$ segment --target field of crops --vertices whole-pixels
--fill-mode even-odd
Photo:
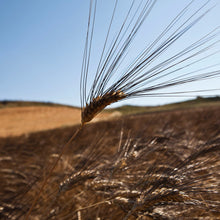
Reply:
[[[123,116],[119,119],[87,124],[65,152],[51,176],[37,204],[32,211],[30,219],[175,219],[183,217],[190,219],[200,218],[215,219],[220,218],[220,163],[219,159],[220,153],[220,106],[215,106],[192,109],[177,110],[162,112]],[[0,138],[0,215],[1,219],[23,219],[39,191],[41,184],[64,145],[78,127],[77,125],[72,127],[59,128],[15,137]]]

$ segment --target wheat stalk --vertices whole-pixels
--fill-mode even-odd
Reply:
[[[180,94],[179,92],[167,93],[158,93],[157,91],[162,89],[176,86],[196,81],[209,79],[220,75],[220,69],[212,70],[213,66],[207,66],[190,72],[187,68],[207,59],[217,53],[210,50],[220,42],[217,38],[219,35],[219,28],[215,29],[188,46],[177,52],[170,57],[165,59],[158,64],[154,62],[163,54],[203,18],[206,14],[210,12],[211,8],[205,9],[209,1],[205,3],[191,14],[187,19],[183,19],[186,12],[192,5],[192,1],[174,18],[154,41],[142,51],[126,69],[126,70],[119,73],[116,81],[111,84],[111,79],[115,76],[131,44],[145,20],[147,18],[156,2],[156,0],[137,1],[133,0],[121,26],[112,41],[108,50],[106,48],[108,43],[112,25],[117,8],[118,0],[116,0],[100,59],[91,88],[88,93],[87,83],[90,61],[97,4],[97,0],[91,0],[85,46],[82,66],[80,88],[81,86],[81,126],[65,146],[59,156],[50,170],[49,174],[45,179],[41,187],[38,195],[34,200],[31,207],[28,212],[25,219],[28,219],[46,184],[62,155],[64,151],[70,143],[79,133],[86,123],[90,121],[107,106],[113,103],[130,98],[148,96],[159,96],[176,95]],[[63,183],[63,189],[74,180],[75,177]],[[186,70],[185,74],[180,74],[182,70]],[[77,177],[82,179],[82,173]],[[183,94],[188,91],[182,91]],[[167,79],[168,75],[171,78]]]

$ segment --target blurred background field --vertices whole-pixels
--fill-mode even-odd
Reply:
[[[80,114],[81,109],[80,108],[52,103],[36,102],[14,101],[0,101],[0,120],[1,124],[0,129],[0,137],[14,136],[18,136],[24,134],[46,130],[62,127],[76,125],[80,123]],[[165,105],[159,106],[154,106],[148,107],[127,105],[116,108],[108,109],[103,112],[96,117],[93,122],[101,120],[107,120],[119,117],[122,115],[137,114],[153,112],[174,110],[194,108],[203,107],[220,106],[220,98],[216,97],[204,98],[199,97],[193,100]]]

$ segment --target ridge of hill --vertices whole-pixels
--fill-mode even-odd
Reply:
[[[120,106],[122,107],[112,108],[107,109],[104,111],[109,112],[118,111],[124,114],[136,113],[149,112],[147,111],[153,112],[151,111],[166,110],[184,108],[204,106],[206,103],[207,105],[214,104],[220,104],[220,96],[208,97],[202,97],[198,96],[197,98],[190,100],[168,104],[156,106],[144,106],[126,105]],[[14,107],[18,107],[37,106],[41,106],[62,107],[67,107],[71,108],[80,109],[80,107],[75,106],[56,103],[50,102],[29,101],[25,101],[7,100],[3,100],[1,101],[0,102],[0,110],[1,108]]]
[[[0,110],[1,108],[14,107],[20,107],[37,106],[44,106],[61,107],[67,107],[79,109],[81,108],[69,105],[62,104],[50,102],[31,101],[24,101],[8,100],[4,100],[0,101]]]

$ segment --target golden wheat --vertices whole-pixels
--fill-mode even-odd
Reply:
[[[82,219],[108,219],[110,215],[112,219],[140,219],[146,217],[159,219],[198,218],[210,218],[217,219],[220,215],[219,161],[220,145],[218,120],[219,108],[215,108],[213,112],[207,109],[205,115],[201,109],[190,111],[194,115],[188,116],[189,112],[174,112],[170,115],[165,113],[150,115],[125,118],[128,123],[123,124],[124,136],[121,137],[120,145],[118,149],[118,141],[114,134],[120,134],[120,127],[117,122],[111,121],[90,126],[84,130],[86,139],[80,139],[72,150],[66,153],[65,157],[67,161],[62,161],[63,165],[68,161],[71,168],[64,170],[61,163],[51,177],[47,188],[40,198],[37,206],[32,212],[31,218],[50,219],[77,219],[80,213]],[[32,135],[30,139],[23,138],[22,145],[19,152],[13,150],[18,146],[16,139],[3,147],[6,156],[10,154],[14,161],[1,162],[0,173],[2,177],[1,186],[4,193],[0,201],[0,215],[2,219],[22,219],[26,212],[33,198],[38,192],[38,185],[32,183],[40,177],[46,170],[44,161],[48,159],[48,154],[44,154],[35,144],[36,135]],[[58,133],[54,132],[53,136],[48,132],[49,142],[46,146],[50,156],[56,152],[56,146],[51,151],[51,146],[62,143],[64,138],[63,130]],[[104,142],[97,142],[94,133],[90,133],[90,128],[100,134],[100,130],[107,125],[113,128],[105,135]],[[131,136],[130,127],[137,121],[138,128],[132,127],[137,136]],[[37,172],[30,167],[34,164],[41,164]],[[23,191],[29,189],[33,186],[30,192],[26,193]],[[31,145],[35,151],[29,153]],[[202,118],[204,124],[198,124]],[[31,154],[35,161],[29,159]],[[71,128],[67,131],[71,134]],[[96,143],[91,144],[92,140]],[[60,188],[56,187],[59,183]]]
[[[118,101],[123,99],[126,98],[126,94],[119,90],[119,91],[108,92],[101,96],[99,96],[95,98],[88,104],[85,105],[87,106],[83,108],[81,115],[81,122],[83,125],[88,122],[90,121],[100,112],[107,106]]]
[[[179,39],[185,34],[209,12],[211,8],[201,11],[206,7],[207,2],[202,5],[199,9],[194,11],[188,18],[179,22],[191,5],[193,1],[188,4],[170,23],[160,35],[147,47],[143,50],[126,70],[125,72],[120,72],[117,80],[109,85],[110,80],[117,71],[122,62],[131,43],[156,2],[155,0],[141,1],[136,5],[136,1],[132,1],[126,16],[115,38],[112,39],[112,43],[109,50],[106,53],[106,46],[117,6],[118,0],[116,0],[103,49],[94,79],[89,93],[87,95],[87,83],[95,19],[97,1],[90,0],[90,6],[87,33],[83,59],[80,84],[81,88],[81,126],[73,136],[69,142],[64,146],[58,158],[50,170],[49,174],[45,179],[39,193],[34,200],[26,216],[27,220],[49,178],[61,157],[64,151],[73,139],[77,137],[79,133],[86,123],[90,121],[107,106],[111,104],[128,98],[148,96],[165,96],[171,93],[157,93],[158,90],[164,89],[196,81],[217,77],[220,75],[219,69],[212,70],[212,67],[204,67],[190,72],[187,68],[190,66],[196,65],[201,61],[211,57],[214,53],[209,49],[215,46],[218,42],[216,38],[219,34],[218,29],[215,29],[191,44],[177,52],[170,57],[165,59],[158,64],[154,64],[155,60],[175,43]],[[77,181],[94,178],[93,174],[86,174],[82,173],[71,177],[62,183],[60,187],[60,191],[69,189]],[[125,168],[128,162],[126,158],[122,159],[120,168]],[[173,196],[169,194],[169,196],[164,196],[164,200],[169,199],[173,200]],[[183,70],[187,71],[183,74],[178,74]],[[166,76],[170,76],[169,80]],[[179,198],[183,198],[178,194]],[[175,96],[175,93],[170,94]]]

